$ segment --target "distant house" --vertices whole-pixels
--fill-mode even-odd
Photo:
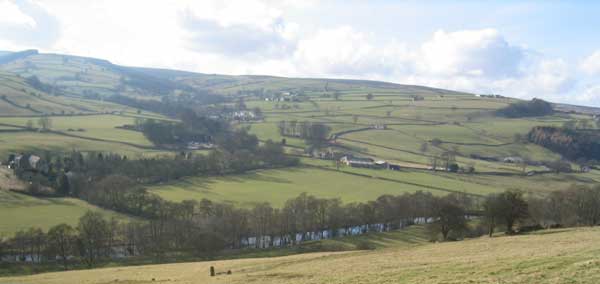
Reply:
[[[339,161],[348,166],[355,167],[371,168],[375,166],[375,162],[373,159],[369,158],[363,158],[351,156],[345,156],[340,159],[341,160]]]
[[[189,150],[195,150],[206,149],[210,149],[214,148],[214,144],[210,143],[191,142],[189,142],[186,148]]]
[[[426,99],[422,96],[418,95],[414,95],[410,97],[413,99],[411,100],[416,101],[422,101]]]
[[[483,160],[485,161],[498,162],[499,160],[499,158],[490,156],[484,156],[477,154],[472,154],[469,156],[473,159]]]
[[[256,115],[254,112],[245,110],[243,111],[236,111],[231,114],[232,118],[236,120],[247,121],[253,120],[256,119]]]
[[[505,98],[504,96],[496,94],[480,94],[475,96],[478,96],[476,97],[489,98]]]
[[[388,169],[389,167],[389,166],[388,162],[381,160],[379,160],[374,162],[374,167],[381,169]]]
[[[49,167],[47,163],[38,156],[34,155],[26,154],[15,156],[13,160],[9,163],[9,168],[16,169],[46,173],[49,171]]]
[[[504,164],[505,163],[513,163],[515,164],[522,163],[525,161],[522,158],[518,157],[507,157],[503,159]]]
[[[401,170],[401,166],[397,164],[388,164],[388,169],[397,171]]]
[[[370,125],[371,130],[372,129],[383,130],[387,129],[387,125],[385,124],[372,124],[374,125]]]

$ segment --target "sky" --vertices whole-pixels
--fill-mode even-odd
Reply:
[[[538,98],[581,105],[600,106],[600,2],[584,1],[361,1],[225,0],[105,0],[101,1],[53,0],[0,0],[0,50],[38,49],[42,52],[60,53],[101,58],[122,65],[178,69],[211,74],[254,74],[299,77],[323,77],[380,80],[398,83],[422,85],[478,93],[491,93],[522,98]]]

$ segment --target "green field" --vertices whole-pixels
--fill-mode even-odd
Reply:
[[[132,111],[129,107],[107,102],[97,101],[64,95],[60,96],[52,95],[34,88],[28,84],[23,77],[14,76],[15,74],[4,71],[0,67],[0,95],[2,96],[0,102],[0,116],[49,115],[80,114],[101,113],[117,111]],[[20,74],[26,77],[28,74]]]
[[[399,195],[408,192],[427,191],[440,195],[456,192],[471,194],[479,196],[511,189],[519,189],[534,195],[542,195],[554,190],[564,189],[574,184],[594,184],[600,182],[600,172],[593,171],[583,176],[576,174],[548,174],[533,176],[498,176],[490,174],[462,175],[447,173],[412,170],[396,171],[378,170],[343,167],[337,172],[333,163],[306,159],[302,162],[324,168],[305,167],[286,169],[256,171],[251,173],[218,177],[194,177],[171,183],[149,186],[149,190],[168,200],[174,201],[207,199],[211,200],[232,202],[242,206],[250,206],[256,203],[267,201],[278,207],[283,205],[286,200],[293,198],[304,192],[323,198],[341,198],[343,202],[357,202],[374,199],[385,194]]]
[[[212,177],[196,176],[172,183],[144,185],[167,200],[206,199],[229,201],[245,206],[264,201],[280,207],[286,200],[304,192],[326,198],[340,198],[345,202],[372,200],[383,194],[399,194],[421,190],[439,194],[459,192],[480,196],[508,189],[521,189],[532,194],[541,194],[579,184],[590,185],[600,182],[600,172],[524,175],[528,171],[545,171],[542,166],[528,166],[524,172],[520,165],[501,162],[505,157],[521,157],[535,162],[556,161],[560,156],[544,148],[518,140],[515,136],[524,137],[532,127],[543,125],[562,126],[566,121],[592,118],[581,114],[559,113],[550,116],[512,119],[495,116],[494,111],[518,100],[507,98],[483,98],[470,94],[424,87],[356,80],[305,79],[264,76],[234,76],[201,74],[164,70],[144,70],[117,66],[101,60],[52,54],[36,54],[0,65],[0,111],[0,157],[6,157],[9,153],[54,151],[67,152],[72,150],[120,153],[135,158],[171,153],[154,146],[139,132],[115,128],[135,121],[135,117],[167,119],[163,116],[145,111],[140,115],[134,108],[107,102],[103,99],[118,94],[138,99],[159,100],[164,97],[175,98],[190,87],[208,90],[231,99],[227,107],[241,95],[248,109],[260,107],[265,117],[260,121],[236,123],[234,127],[246,127],[261,140],[286,141],[286,152],[305,156],[306,141],[296,137],[283,137],[277,129],[281,120],[324,123],[331,128],[331,137],[338,137],[323,152],[329,151],[389,161],[401,165],[402,171],[393,171],[345,168],[337,172],[332,162],[304,157],[302,167],[258,171],[240,175]],[[475,167],[475,174],[459,174],[429,171],[432,159],[446,152],[455,152],[457,164],[464,169]],[[40,115],[50,115],[53,132],[22,131],[18,126],[26,126],[29,120],[35,125]],[[53,84],[61,90],[56,93],[40,91],[27,84],[26,77],[37,76],[43,83]],[[161,93],[139,82],[156,82],[171,88],[168,94]],[[474,159],[478,156],[493,158],[498,161]],[[287,101],[272,101],[275,96]],[[413,96],[421,96],[423,100],[413,100]],[[371,101],[366,98],[367,94],[373,94]],[[386,129],[373,129],[384,124]]]
[[[51,118],[52,124],[51,130],[54,130],[85,137],[95,138],[114,141],[127,142],[134,144],[145,146],[152,146],[152,143],[145,138],[141,132],[127,130],[116,128],[127,124],[134,125],[134,117],[115,115],[87,115],[85,116],[60,116]],[[28,121],[32,121],[35,127],[38,117],[9,117],[7,118],[0,118],[0,123],[11,124],[13,125],[26,126]],[[78,131],[80,129],[83,131]]]
[[[427,243],[413,237],[395,238],[394,242],[372,251],[312,253],[292,256],[184,263],[112,268],[51,273],[22,277],[0,278],[0,283],[72,284],[85,283],[95,284],[106,283],[295,283],[301,284],[317,283],[419,283],[423,284],[448,283],[598,283],[600,279],[600,261],[598,247],[600,243],[600,229],[588,229],[548,230],[522,236],[481,238],[459,242]],[[217,272],[232,271],[231,275],[209,276],[209,266],[214,266]]]
[[[82,151],[109,152],[118,153],[134,157],[145,155],[150,155],[159,154],[164,152],[155,150],[143,149],[116,142],[103,142],[71,137],[49,133],[23,132],[0,136],[0,155],[2,155],[3,159],[11,153],[30,152],[42,153],[44,151],[68,152],[74,150]]]
[[[129,217],[96,207],[78,199],[68,198],[37,198],[0,189],[0,236],[10,236],[15,232],[22,229],[27,229],[31,227],[37,227],[46,230],[55,225],[62,223],[76,225],[80,217],[85,214],[88,210],[98,211],[105,214],[106,217],[115,217],[123,221],[129,220]]]
[[[392,194],[397,195],[407,192],[426,189],[418,186],[368,178],[312,168],[291,168],[293,169],[270,170],[258,171],[246,174],[220,177],[194,177],[175,183],[148,187],[151,191],[168,200],[179,201],[190,199],[199,200],[203,198],[220,201],[230,201],[245,206],[255,203],[267,201],[278,207],[283,205],[286,200],[293,198],[304,192],[323,198],[340,198],[345,202],[372,200],[384,194]]]

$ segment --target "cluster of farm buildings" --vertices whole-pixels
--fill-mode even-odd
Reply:
[[[49,165],[40,157],[36,155],[28,154],[21,154],[19,155],[10,155],[8,161],[8,168],[13,169],[29,170],[34,171],[45,173],[49,172]]]
[[[400,165],[390,163],[386,161],[382,160],[375,160],[370,158],[356,157],[351,155],[347,155],[342,157],[339,161],[343,164],[347,166],[363,168],[384,169],[396,170],[400,170]]]

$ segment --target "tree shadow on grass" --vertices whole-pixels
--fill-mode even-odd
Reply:
[[[272,176],[264,172],[253,172],[249,173],[239,176],[228,176],[220,177],[219,179],[224,181],[231,182],[239,183],[256,182],[266,182],[273,183],[288,184],[293,183],[289,180],[284,178]]]
[[[262,182],[266,182],[284,184],[290,184],[293,182],[287,178],[274,176],[280,173],[301,173],[304,169],[300,167],[296,167],[292,168],[275,169],[259,170],[236,175],[230,175],[220,176],[214,180],[222,181],[240,183],[253,182],[251,181]]]
[[[548,229],[524,233],[521,235],[547,235],[560,233],[564,233],[572,231],[574,229],[568,228],[558,228],[554,229]]]
[[[563,182],[580,183],[586,183],[595,182],[595,180],[589,177],[584,176],[580,174],[558,174],[560,175],[552,174],[547,174],[545,175],[544,176],[544,180],[549,181]]]
[[[49,205],[71,206],[78,206],[78,204],[75,204],[74,200],[64,199],[66,198],[41,198],[41,199],[50,203]]]
[[[184,190],[198,192],[198,188],[205,189],[199,191],[206,194],[215,194],[211,190],[213,185],[220,182],[236,183],[243,187],[243,183],[254,182],[263,182],[279,184],[289,184],[294,183],[290,180],[285,178],[273,176],[272,174],[285,171],[290,173],[297,172],[301,172],[303,168],[287,168],[283,169],[258,170],[242,174],[235,174],[219,176],[214,176],[198,177],[193,179],[184,179],[177,182],[174,185]]]

